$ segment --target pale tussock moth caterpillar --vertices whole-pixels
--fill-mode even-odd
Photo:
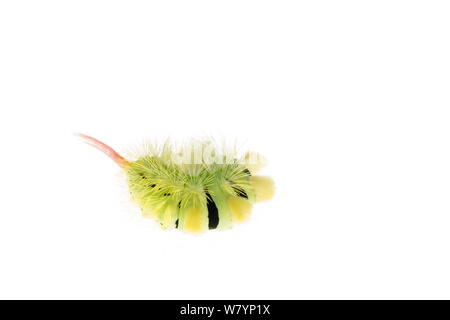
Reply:
[[[176,150],[168,144],[159,149],[152,146],[134,160],[127,160],[106,144],[92,137],[82,134],[76,134],[87,143],[102,151],[124,170],[132,200],[136,202],[142,210],[143,216],[151,217],[158,221],[164,229],[176,228],[180,230],[197,233],[212,229],[229,229],[233,223],[241,222],[247,219],[254,203],[271,199],[274,192],[274,184],[272,179],[268,177],[255,175],[264,164],[264,160],[257,154],[248,152],[240,159],[233,153],[220,152],[212,143],[207,141],[195,146],[191,145],[182,151]]]

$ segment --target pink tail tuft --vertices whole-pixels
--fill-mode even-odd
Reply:
[[[75,135],[79,137],[86,143],[96,148],[101,151],[109,157],[116,163],[121,167],[125,169],[129,164],[129,161],[124,158],[113,149],[107,145],[100,141],[94,138],[80,133],[76,133]]]

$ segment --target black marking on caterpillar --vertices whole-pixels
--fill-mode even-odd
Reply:
[[[205,194],[207,199],[208,219],[208,224],[209,229],[216,229],[219,223],[219,220],[218,209],[210,194],[207,189],[206,191],[205,189]]]
[[[248,199],[248,195],[247,194],[243,189],[233,186],[232,187],[234,191],[235,191],[237,196],[247,199]]]

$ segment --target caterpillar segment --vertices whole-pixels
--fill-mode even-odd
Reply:
[[[251,164],[236,159],[223,163],[214,163],[184,164],[172,160],[174,155],[179,156],[179,151],[175,152],[165,145],[160,151],[148,151],[138,156],[136,160],[127,160],[106,144],[92,137],[81,134],[76,134],[87,143],[102,151],[124,170],[132,199],[142,210],[142,216],[152,218],[159,222],[163,229],[174,229],[194,233],[200,233],[211,229],[222,230],[231,228],[233,224],[243,222],[249,218],[254,203],[271,199],[274,193],[274,181],[269,177],[254,175],[266,162],[257,154],[245,154],[244,159],[248,162],[249,158],[254,159]],[[210,143],[204,144],[210,146]]]

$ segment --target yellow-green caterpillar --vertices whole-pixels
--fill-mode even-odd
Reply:
[[[220,152],[209,142],[203,142],[197,145],[190,145],[182,151],[176,151],[166,143],[161,149],[150,148],[142,155],[138,156],[136,160],[127,160],[107,145],[92,137],[81,134],[76,134],[87,143],[102,151],[120,166],[124,170],[132,199],[137,203],[142,210],[143,216],[149,216],[158,221],[164,229],[178,228],[179,230],[198,233],[211,229],[226,229],[231,227],[233,223],[244,221],[249,216],[253,203],[271,199],[274,192],[274,183],[270,177],[254,175],[262,167],[264,162],[258,154],[247,152],[243,158],[238,158],[232,153]]]

